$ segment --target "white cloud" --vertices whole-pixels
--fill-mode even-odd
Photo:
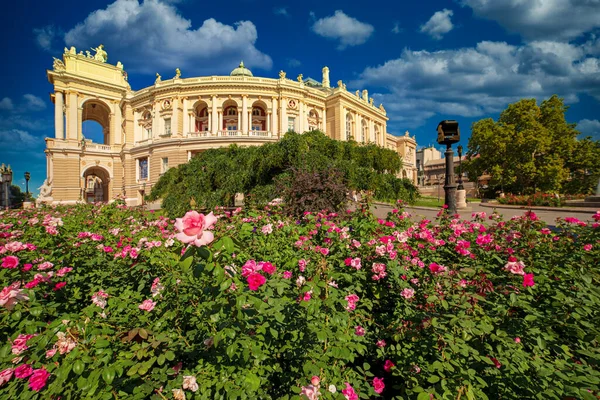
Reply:
[[[278,7],[273,10],[274,14],[283,16],[288,17],[290,16],[289,11],[288,13],[287,7]]]
[[[580,131],[583,137],[590,136],[596,140],[600,140],[600,120],[595,120],[583,119],[578,122],[576,129]]]
[[[0,101],[0,110],[12,110],[14,107],[13,103],[11,99],[7,97],[5,97],[1,100]]]
[[[43,138],[34,136],[27,132],[22,130],[16,129],[11,129],[9,130],[0,130],[0,147],[5,148],[3,149],[18,150],[30,149],[33,147],[43,147],[45,143]]]
[[[393,27],[391,31],[392,33],[397,34],[401,32],[402,32],[402,30],[398,22],[396,22]]]
[[[471,8],[476,16],[487,19],[496,21],[509,31],[517,33],[530,40],[538,39],[555,40],[569,40],[600,27],[600,0],[462,0],[462,4]]]
[[[300,61],[294,58],[290,58],[288,59],[287,60],[287,65],[292,68],[295,68],[301,66],[302,64]]]
[[[437,114],[470,117],[478,117],[501,111],[510,103],[525,97],[543,99],[555,94],[565,98],[568,103],[578,102],[578,94],[585,93],[600,100],[600,60],[590,55],[584,46],[577,47],[562,43],[547,42],[537,42],[516,46],[501,42],[483,41],[472,47],[434,51],[416,51],[405,49],[399,58],[390,60],[381,65],[367,68],[361,73],[359,79],[348,84],[356,89],[370,88],[374,98],[383,103],[393,123],[402,122],[402,127],[416,127],[422,125],[426,119]]]
[[[358,21],[358,20],[347,15],[342,10],[336,10],[333,16],[326,17],[316,20],[312,26],[312,30],[319,35],[327,38],[339,40],[338,50],[342,50],[349,46],[355,46],[365,43],[375,30],[372,25]]]
[[[36,96],[32,94],[26,94],[22,97],[24,97],[26,102],[25,107],[29,110],[33,111],[37,111],[44,110],[47,106],[46,104],[41,98]]]
[[[42,28],[37,28],[33,30],[35,36],[36,42],[41,48],[47,51],[53,51],[57,41],[58,37],[63,33],[53,25],[49,25]]]
[[[453,16],[453,10],[444,9],[441,11],[437,11],[425,24],[420,26],[420,32],[425,33],[429,35],[436,40],[440,40],[444,35],[452,30],[454,26],[450,18]]]
[[[159,0],[145,0],[141,3],[137,0],[117,0],[105,8],[94,11],[88,15],[86,19],[67,32],[65,38],[66,46],[75,46],[83,50],[102,43],[108,53],[110,62],[122,61],[128,70],[146,73],[151,73],[179,67],[185,75],[187,70],[196,73],[211,73],[232,70],[242,58],[246,66],[271,69],[272,59],[255,47],[258,35],[255,25],[250,21],[240,21],[231,26],[221,23],[212,18],[205,20],[198,28],[194,29],[191,21],[181,16],[175,6]]]

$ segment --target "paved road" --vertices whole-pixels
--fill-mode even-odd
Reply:
[[[593,221],[592,216],[594,214],[579,212],[552,210],[533,210],[538,217],[549,225],[555,225],[557,217],[575,217],[583,221]],[[414,220],[418,221],[424,218],[431,220],[435,220],[438,209],[430,208],[418,208],[406,207],[405,210],[412,214]],[[469,203],[470,208],[466,210],[458,210],[462,219],[471,219],[472,213],[484,211],[489,215],[495,209],[488,207],[484,207],[477,203]],[[498,208],[497,211],[499,214],[503,215],[504,219],[509,219],[515,215],[522,215],[527,211],[523,209],[510,209]],[[377,217],[384,217],[395,207],[380,205],[375,205],[372,210]]]

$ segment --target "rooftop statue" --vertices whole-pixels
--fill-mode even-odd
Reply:
[[[179,68],[176,68],[175,73],[175,77],[173,78],[178,79],[181,77],[181,72]]]
[[[53,70],[58,72],[63,71],[66,69],[65,65],[62,60],[53,57],[54,60],[53,65]]]
[[[96,60],[104,63],[107,62],[108,56],[107,57],[107,52],[102,48],[105,47],[101,44],[96,48],[90,48],[95,51],[96,51],[96,55],[95,53],[94,58]]]
[[[284,79],[286,78],[286,74],[282,69],[279,73],[279,77],[280,79]]]
[[[297,78],[298,82],[303,82],[303,74],[299,74]]]
[[[159,84],[157,83],[161,82],[161,74],[160,76],[157,72],[156,75],[156,77],[155,84]]]

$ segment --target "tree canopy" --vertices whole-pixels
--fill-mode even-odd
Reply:
[[[566,122],[565,114],[568,108],[562,99],[555,95],[538,105],[535,99],[524,99],[509,105],[500,115],[498,121],[488,118],[473,123],[471,136],[468,145],[467,162],[464,167],[470,177],[478,177],[486,173],[491,175],[491,186],[504,191],[514,193],[529,193],[537,191],[577,193],[590,193],[600,178],[600,143],[587,138],[580,140],[576,139],[580,132],[576,130],[576,124]]]
[[[402,169],[402,160],[396,152],[373,144],[361,145],[353,141],[348,142],[331,139],[318,130],[302,134],[288,133],[278,142],[259,146],[241,147],[234,145],[224,148],[209,149],[195,156],[187,163],[168,170],[152,189],[149,200],[163,199],[163,206],[170,215],[178,215],[189,209],[191,199],[199,208],[212,208],[216,206],[233,206],[236,193],[244,193],[246,205],[262,205],[278,196],[275,181],[294,169],[310,172],[326,171],[335,169],[341,173],[345,185],[351,190],[373,191],[375,198],[383,200],[397,200],[412,201],[418,194],[415,186],[407,179],[398,179],[395,175]]]

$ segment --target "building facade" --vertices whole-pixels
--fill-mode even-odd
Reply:
[[[318,129],[336,140],[355,140],[361,143],[373,143],[397,151],[404,159],[404,169],[400,174],[416,183],[417,176],[414,158],[417,142],[409,135],[397,137],[387,133],[387,116],[383,105],[375,106],[367,91],[349,93],[341,80],[331,88],[328,67],[323,68],[321,82],[299,75],[296,80],[288,79],[282,70],[277,78],[255,77],[242,63],[227,76],[215,76],[183,78],[178,68],[173,78],[163,80],[158,73],[154,85],[135,91],[131,89],[123,65],[119,62],[115,65],[107,64],[107,53],[100,44],[95,55],[78,53],[74,47],[65,50],[62,59],[55,59],[53,69],[47,71],[49,82],[55,87],[51,99],[55,106],[55,137],[46,139],[47,177],[43,201],[53,203],[109,201],[117,196],[124,196],[129,204],[139,204],[166,170],[186,162],[196,154],[210,148],[230,145],[251,146],[277,141],[288,131],[304,132]],[[93,143],[82,136],[82,124],[90,119],[102,126],[104,143]]]

